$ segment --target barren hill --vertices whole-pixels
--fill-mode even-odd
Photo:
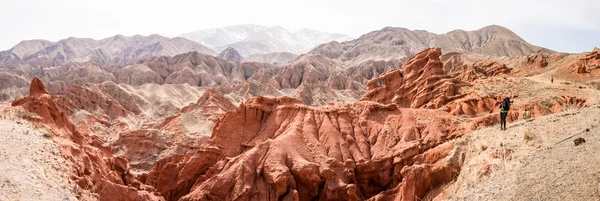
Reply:
[[[139,59],[144,59],[159,56],[172,56],[191,51],[197,51],[204,54],[213,55],[217,55],[214,51],[198,43],[182,38],[168,38],[154,34],[156,35],[144,36],[137,35],[129,37],[119,35],[99,40],[72,37],[55,42],[51,42],[43,40],[33,40],[21,42],[8,50],[0,52],[0,67],[10,66],[25,63],[32,66],[40,66],[44,67],[55,66],[71,62],[74,63],[94,63],[107,66],[122,65],[137,61]]]
[[[522,56],[534,53],[550,53],[554,51],[532,45],[528,43],[510,30],[500,26],[492,25],[473,31],[456,30],[443,34],[436,34],[421,30],[416,30],[412,31],[404,28],[400,28],[388,27],[381,30],[370,32],[354,40],[340,43],[338,42],[333,42],[321,45],[309,53],[320,54],[333,58],[354,63],[359,63],[369,60],[402,60],[413,55],[417,52],[428,47],[440,47],[444,53],[455,52],[474,54],[478,54],[495,57],[508,56]]]
[[[241,62],[244,60],[242,56],[233,48],[230,47],[222,51],[218,56],[219,58],[224,59],[231,62]]]

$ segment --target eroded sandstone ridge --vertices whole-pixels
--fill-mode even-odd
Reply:
[[[323,107],[312,107],[304,105],[300,100],[285,97],[275,98],[258,97],[247,101],[217,120],[208,147],[195,152],[163,159],[157,163],[146,177],[146,183],[155,186],[167,200],[365,200],[417,200],[435,197],[445,185],[450,183],[460,170],[463,157],[448,141],[456,138],[470,130],[498,123],[496,101],[504,97],[484,94],[477,90],[478,84],[464,82],[446,73],[440,60],[441,49],[429,48],[419,53],[407,61],[401,70],[392,70],[369,82],[368,91],[360,101],[352,104],[340,104]],[[586,106],[586,99],[565,96],[547,104],[534,104],[535,101],[515,104],[515,114],[509,120],[521,119],[520,112],[535,107],[534,115],[542,115],[571,106]],[[476,64],[489,72],[486,76],[494,77],[510,70],[504,66],[491,63]],[[461,118],[466,114],[473,118]]]
[[[367,101],[319,108],[306,106],[295,98],[271,98],[259,97],[246,102],[217,121],[210,142],[215,147],[182,156],[175,156],[158,162],[148,175],[147,183],[155,186],[168,200],[199,200],[266,200],[273,199],[296,200],[362,200],[366,199],[383,200],[397,199],[410,200],[424,197],[432,190],[451,181],[460,168],[460,155],[449,153],[453,146],[445,141],[461,135],[466,130],[457,121],[457,117],[441,110],[419,109],[410,108],[411,105],[391,104],[382,92],[378,101]],[[440,49],[427,49],[416,56],[405,65],[406,78],[414,83],[403,88],[408,91],[418,91],[425,87],[424,80],[441,74]],[[195,173],[183,171],[191,166],[185,164],[211,164],[212,168],[202,168]],[[168,183],[174,186],[162,185],[153,178],[163,178],[171,174],[175,174]],[[418,96],[410,94],[408,100],[416,100]],[[401,73],[393,71],[385,75],[391,76]],[[386,91],[388,98],[397,96]],[[391,83],[402,79],[390,79]]]
[[[74,171],[71,177],[78,185],[80,191],[94,193],[99,200],[163,200],[163,198],[155,193],[153,187],[144,184],[138,181],[129,171],[129,166],[126,160],[118,157],[114,157],[110,150],[102,145],[101,140],[94,136],[90,136],[86,133],[81,133],[59,108],[54,99],[47,91],[45,86],[37,77],[32,80],[29,95],[18,99],[13,102],[12,106],[21,107],[26,110],[39,115],[41,123],[49,126],[51,130],[55,135],[53,137],[62,150],[62,154],[69,163],[66,165],[72,166]]]
[[[509,121],[525,118],[520,112],[529,111],[533,117],[561,111],[569,107],[582,107],[588,105],[588,99],[577,96],[578,91],[564,91],[559,95],[545,91],[536,92],[546,96],[518,97],[525,95],[518,88],[531,87],[532,80],[506,77],[514,70],[495,61],[480,61],[473,63],[454,62],[452,69],[441,62],[441,48],[427,48],[405,62],[401,69],[390,70],[370,80],[366,94],[358,102],[333,104],[321,107],[306,106],[304,100],[286,97],[273,98],[259,96],[243,102],[237,107],[218,90],[209,89],[195,102],[169,114],[161,123],[143,125],[139,127],[122,126],[128,130],[117,132],[118,138],[108,146],[88,129],[83,132],[76,128],[61,110],[93,109],[109,118],[122,118],[145,111],[147,102],[136,96],[125,93],[121,87],[110,83],[102,84],[99,88],[83,85],[72,86],[70,95],[59,96],[60,108],[37,77],[32,81],[30,95],[15,101],[12,106],[20,106],[41,116],[40,121],[58,133],[54,138],[63,147],[63,154],[75,168],[72,179],[101,200],[353,200],[418,200],[435,198],[445,187],[453,182],[461,169],[465,155],[450,142],[473,129],[496,124],[498,119],[497,101],[507,96],[520,99],[512,107]],[[194,131],[203,130],[195,127],[215,121],[211,137],[198,135]],[[294,85],[302,77],[290,72],[281,76],[288,78],[283,83]],[[341,77],[329,81],[333,85],[346,85]],[[133,176],[129,171],[133,169],[150,171]],[[106,94],[121,94],[114,99]],[[312,65],[298,65],[299,70]],[[301,74],[311,74],[313,67]],[[110,125],[119,128],[122,124]]]

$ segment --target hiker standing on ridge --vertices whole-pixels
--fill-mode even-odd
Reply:
[[[505,97],[500,104],[500,120],[501,130],[506,130],[506,119],[508,112],[508,111],[510,108],[511,101],[510,101],[509,97]]]

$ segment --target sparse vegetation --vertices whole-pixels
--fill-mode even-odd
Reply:
[[[15,114],[18,118],[26,120],[33,120],[36,115],[28,111],[22,110],[16,110],[16,114]]]
[[[388,133],[391,132],[391,127],[389,125],[385,124],[383,130],[384,128],[384,132]]]
[[[553,105],[551,101],[547,100],[543,100],[539,102],[541,103],[539,104],[541,104],[546,107],[551,108]]]
[[[593,82],[589,82],[589,85],[593,88],[597,90],[600,90],[600,82],[598,81],[591,81]]]
[[[478,143],[478,147],[480,151],[484,151],[488,149],[488,146],[485,144],[480,143],[479,145]]]

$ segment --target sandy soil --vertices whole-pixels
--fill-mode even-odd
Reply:
[[[65,160],[60,154],[60,150],[51,138],[46,129],[42,128],[38,129],[33,125],[27,121],[20,118],[30,115],[22,111],[9,111],[6,105],[0,105],[0,162],[0,195],[0,200],[65,200],[78,200],[74,192],[74,185],[68,180],[68,172],[70,172],[70,167],[66,166]]]
[[[467,135],[456,141],[457,148],[465,152],[467,159],[457,180],[454,184],[447,188],[442,197],[448,200],[600,200],[600,160],[598,147],[600,147],[600,104],[586,108],[569,110],[561,113],[540,117],[530,121],[518,121],[510,124],[507,131],[502,131],[496,126],[481,129]],[[587,142],[575,147],[573,140],[582,137]]]

